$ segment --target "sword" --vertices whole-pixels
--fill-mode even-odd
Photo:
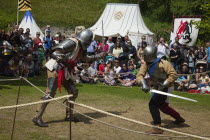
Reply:
[[[166,96],[174,97],[186,100],[196,102],[197,102],[199,101],[195,100],[188,98],[176,95],[168,93],[162,91],[151,89],[150,92],[153,93],[151,92],[163,95],[168,95]]]

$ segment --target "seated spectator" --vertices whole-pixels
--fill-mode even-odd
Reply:
[[[115,59],[114,64],[114,71],[117,75],[121,70],[121,68],[119,64],[119,60],[117,59]]]
[[[21,71],[23,75],[23,76],[28,77],[33,77],[34,75],[34,64],[33,59],[31,54],[28,54],[25,59],[24,58],[23,65],[21,67]]]
[[[97,48],[97,44],[95,40],[92,40],[91,43],[87,48],[87,55],[92,56],[90,55],[95,55],[95,51]]]
[[[122,64],[122,68],[120,72],[119,71],[119,76],[118,80],[121,84],[123,86],[129,87],[133,86],[134,82],[135,84],[135,79],[132,73],[131,72],[128,68],[126,64],[124,64],[126,63]]]
[[[121,46],[119,41],[117,41],[115,46],[113,50],[112,56],[115,56],[113,57],[118,58],[120,53],[124,52],[123,51],[123,48]]]
[[[84,63],[83,65],[83,69],[80,74],[80,79],[82,83],[89,83],[93,82],[93,78],[91,77],[90,76],[88,71],[89,65],[88,63]]]
[[[136,76],[138,72],[138,71],[134,66],[134,64],[130,64],[129,66],[129,70],[130,70],[134,77],[135,79],[136,77]]]
[[[126,45],[128,50],[127,52],[129,56],[130,59],[131,57],[132,55],[135,59],[136,55],[136,49],[132,44],[130,40],[128,40]]]
[[[98,46],[99,48],[97,49],[100,49],[101,53],[103,51],[108,53],[109,47],[109,45],[107,43],[107,39],[105,37],[103,40],[103,43],[99,43]]]
[[[105,67],[106,65],[104,60],[102,58],[99,62],[99,66],[98,71],[100,72],[97,72],[101,75],[103,75],[104,71],[105,71]]]
[[[190,79],[190,75],[188,75],[186,76],[185,74],[189,74],[188,68],[188,64],[186,63],[185,63],[181,66],[181,70],[177,73],[179,74],[183,74],[184,75],[182,75],[175,81],[178,85],[178,86],[177,90],[180,91],[186,91],[188,88]]]
[[[97,72],[98,74],[97,68],[96,70],[94,64],[95,66],[95,62],[93,62],[94,63],[91,63],[89,68],[88,69],[89,78],[90,76],[94,81],[92,82],[96,83],[97,81]]]
[[[11,75],[17,77],[19,77],[21,75],[20,72],[20,68],[22,64],[22,60],[19,55],[18,53],[15,53],[13,58],[8,62],[9,64],[9,68],[11,72]]]
[[[108,37],[108,39],[106,43],[107,45],[108,43],[109,48],[108,49],[108,53],[111,54],[113,53],[113,49],[115,46],[115,45],[112,40],[112,37]]]
[[[42,45],[42,42],[40,36],[40,32],[38,32],[37,31],[36,36],[33,40],[33,44],[34,44],[33,50],[37,51],[39,46],[40,46],[40,42]]]
[[[106,68],[105,67],[104,78],[104,84],[107,85],[112,86],[116,84],[116,82],[114,78],[115,78],[115,74],[113,66],[113,62],[111,60],[109,63],[108,61]]]

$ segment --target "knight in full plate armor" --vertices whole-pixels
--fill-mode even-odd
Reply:
[[[101,59],[101,58],[105,57],[106,53],[104,52],[95,55],[89,56],[86,54],[87,50],[86,46],[90,44],[92,40],[93,36],[92,30],[86,29],[77,34],[75,38],[70,38],[66,40],[58,45],[52,48],[52,52],[51,59],[46,63],[48,79],[47,81],[47,85],[46,94],[40,99],[45,100],[49,99],[49,96],[54,97],[56,93],[56,89],[58,88],[61,93],[61,84],[62,84],[68,93],[73,95],[74,96],[70,98],[70,100],[75,101],[78,95],[78,90],[77,90],[71,77],[75,66],[76,66],[79,59],[85,62],[89,62]],[[32,120],[35,124],[41,127],[48,127],[48,125],[47,124],[43,122],[42,117],[43,114],[48,104],[49,103],[44,103],[37,107],[37,113],[36,115]],[[67,114],[66,119],[66,120],[70,119],[72,121],[77,121],[79,120],[72,115],[69,117]],[[72,111],[71,114],[73,114]]]
[[[156,55],[157,51],[157,48],[152,46],[148,46],[143,50],[144,59],[146,63],[141,66],[139,71],[136,77],[137,77],[137,82],[142,85],[142,90],[145,92],[149,92],[151,87],[152,88],[166,92],[172,92],[173,88],[173,84],[174,82],[177,78],[177,74],[173,67],[168,61],[159,58],[158,59]],[[168,96],[154,93],[152,93],[152,97],[149,103],[149,109],[153,119],[155,127],[156,126],[161,126],[161,119],[159,110],[160,110],[164,113],[169,115],[175,119],[176,120],[172,123],[179,124],[185,122],[185,120],[181,117],[179,113],[174,110],[173,108],[169,107],[169,98]],[[163,130],[155,128],[151,130],[146,133],[155,134],[162,134]],[[144,78],[147,72],[149,73],[150,79],[151,80],[150,85],[147,84]]]

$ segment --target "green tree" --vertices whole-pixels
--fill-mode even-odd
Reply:
[[[204,16],[201,21],[194,22],[192,23],[196,25],[196,29],[197,28],[199,29],[198,42],[197,40],[198,44],[200,44],[204,45],[206,43],[204,42],[210,41],[210,3],[208,4],[203,4],[200,9],[201,9],[202,13],[203,11],[203,16]]]

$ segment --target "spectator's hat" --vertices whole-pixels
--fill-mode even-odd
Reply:
[[[188,67],[188,64],[189,63],[185,62],[181,65],[186,66]]]
[[[50,27],[50,25],[47,25],[47,27]]]
[[[32,59],[32,54],[29,54],[25,57],[28,59]]]
[[[121,39],[121,36],[118,36],[117,39]]]
[[[55,37],[59,37],[58,33],[57,35],[56,33]]]

